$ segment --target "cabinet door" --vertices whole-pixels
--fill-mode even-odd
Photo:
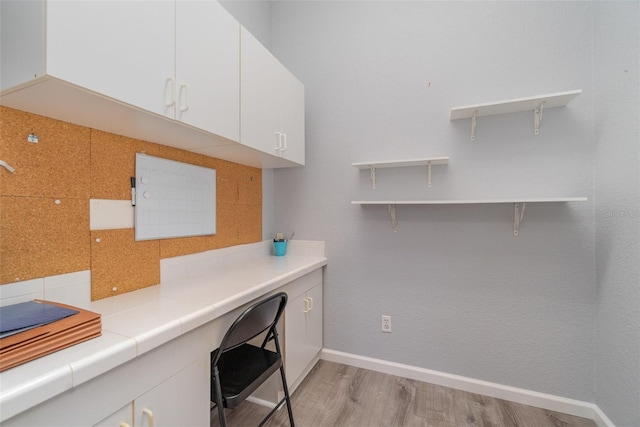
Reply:
[[[173,116],[173,107],[165,106],[166,98],[172,97],[167,79],[172,79],[174,75],[175,27],[175,3],[167,1],[102,1],[47,1],[46,6],[46,66],[48,74],[101,94],[158,114]]]
[[[184,427],[209,425],[209,414],[210,380],[209,357],[203,357],[134,401],[134,427],[172,427],[179,426]]]
[[[240,25],[217,1],[208,0],[196,2],[187,2],[177,1],[176,6],[176,91],[177,95],[176,118],[195,127],[217,134],[235,141],[239,141],[240,123]]]
[[[279,114],[278,107],[278,88],[276,83],[279,64],[275,57],[252,35],[245,28],[241,28],[241,127],[240,142],[245,145],[273,155],[279,155],[278,144],[278,118]]]
[[[305,108],[304,87],[301,82],[282,65],[278,64],[280,66],[278,75],[279,83],[279,128],[286,136],[286,144],[281,151],[281,156],[302,165],[305,163]]]
[[[323,296],[322,283],[309,290],[307,296],[312,299],[311,308],[307,314],[307,338],[306,342],[307,348],[307,352],[309,361],[315,357],[322,348],[323,344]]]
[[[124,426],[134,427],[133,422],[133,403],[130,403],[95,425],[92,427],[126,427]]]
[[[285,315],[285,352],[286,372],[288,383],[292,385],[297,383],[300,376],[321,349],[323,341],[323,330],[322,317],[323,313],[322,300],[322,284],[318,284],[308,291],[288,303]]]
[[[306,338],[307,333],[306,328],[306,294],[304,294],[287,303],[285,314],[285,369],[288,383],[291,385],[295,383],[307,365],[308,361],[306,355],[307,351]]]

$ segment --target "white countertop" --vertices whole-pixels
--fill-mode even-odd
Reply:
[[[102,336],[87,341],[0,373],[0,422],[96,377],[161,345],[327,264],[323,242],[290,241],[286,257],[271,256],[271,242],[264,242],[168,259],[161,262],[161,284],[136,291],[92,302],[89,310],[102,314]]]

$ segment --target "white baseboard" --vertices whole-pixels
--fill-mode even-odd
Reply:
[[[599,427],[616,427],[595,404],[586,402],[499,384],[422,368],[333,350],[322,349],[320,359],[335,362],[420,381],[448,387],[510,401],[586,418],[594,420]]]
[[[594,404],[594,414],[593,419],[599,427],[615,427],[614,423],[602,412],[598,406]]]

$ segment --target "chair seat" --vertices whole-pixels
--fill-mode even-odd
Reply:
[[[247,398],[251,394],[270,376],[282,366],[282,358],[278,353],[264,349],[246,343],[222,354],[218,363],[223,405],[227,408],[234,408]],[[215,388],[212,383],[211,392],[211,401],[216,402]]]
[[[284,396],[261,421],[260,427],[286,402],[290,426],[295,427],[291,402],[289,394],[278,336],[277,324],[285,308],[288,297],[286,293],[280,292],[269,296],[247,308],[231,325],[220,342],[220,347],[211,353],[211,386],[210,399],[217,409],[221,427],[226,427],[225,408],[235,408],[247,398],[277,370],[280,374]],[[256,339],[264,333],[261,347],[248,344],[251,340]],[[265,349],[266,345],[272,341],[275,352]]]

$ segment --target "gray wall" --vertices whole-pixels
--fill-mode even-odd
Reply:
[[[594,401],[595,333],[595,272],[592,55],[593,11],[592,3],[473,2],[273,2],[272,46],[276,56],[306,84],[307,167],[274,171],[276,227],[304,239],[325,239],[329,264],[326,270],[324,343],[327,348],[588,401]],[[567,107],[545,111],[540,137],[533,136],[533,114],[525,113],[479,119],[476,143],[469,141],[470,121],[449,122],[450,107],[580,88],[585,92]],[[349,203],[355,199],[494,198],[521,196],[540,197],[589,196],[589,203],[528,205],[519,237],[512,236],[513,205],[480,206],[398,207],[398,233],[393,233],[386,206],[362,208]],[[377,190],[371,190],[368,173],[351,167],[353,162],[449,155],[451,164],[434,170],[433,188],[426,189],[423,169],[379,170]],[[393,334],[380,333],[380,314],[392,315]]]
[[[259,40],[266,48],[271,48],[271,1],[267,0],[219,0],[220,4]]]
[[[600,3],[595,6],[594,73],[596,156],[596,226],[597,246],[596,259],[597,281],[597,331],[596,402],[617,426],[640,426],[640,179],[640,107],[639,49],[640,45],[640,2]]]
[[[265,236],[276,230],[295,231],[298,238],[326,240],[329,259],[325,283],[325,347],[593,402],[618,426],[640,426],[640,270],[638,266],[640,229],[640,177],[638,57],[640,4],[632,2],[572,3],[336,2],[234,2],[228,9],[266,44],[305,83],[307,108],[307,168],[265,171]],[[349,204],[351,200],[397,198],[462,198],[588,195],[590,202],[578,204],[528,206],[519,237],[511,236],[513,206],[398,207],[398,233],[392,232],[386,207],[363,208]],[[450,107],[578,88],[585,92],[565,108],[545,111],[540,137],[532,137],[532,116],[525,113],[479,119],[476,143],[469,142],[469,121],[448,122]],[[450,166],[434,168],[433,189],[425,189],[425,172],[420,169],[378,170],[378,189],[371,191],[368,173],[349,166],[352,162],[450,155]],[[393,315],[393,334],[380,333],[380,313]]]

